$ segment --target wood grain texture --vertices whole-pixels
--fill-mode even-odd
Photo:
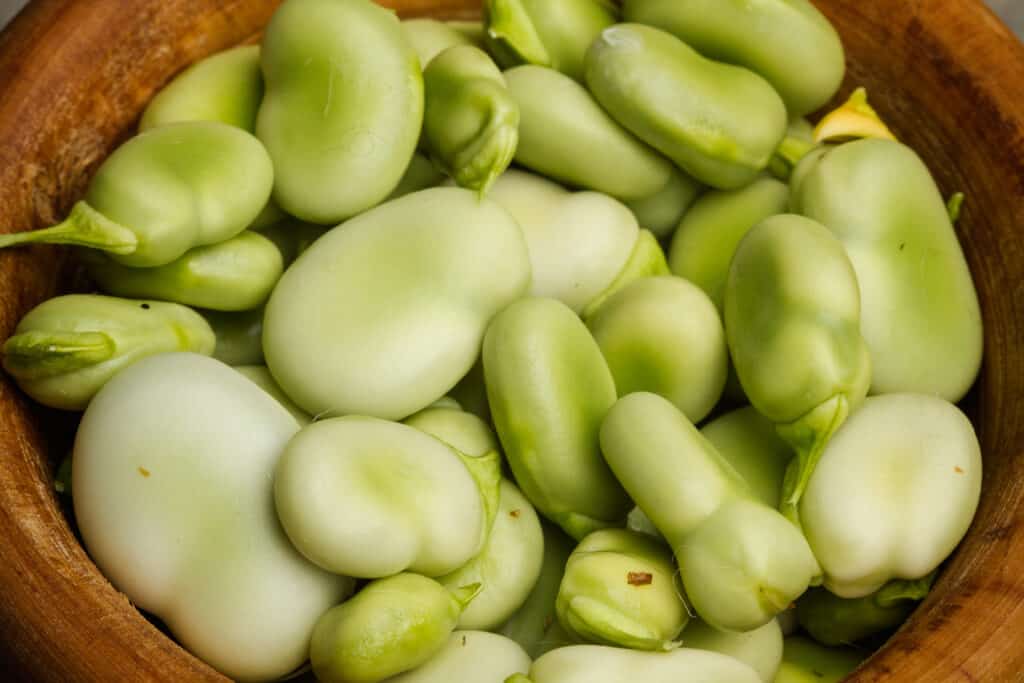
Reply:
[[[902,138],[925,156],[946,193],[963,190],[969,198],[958,230],[981,295],[986,328],[986,359],[980,384],[969,400],[985,453],[984,497],[975,524],[929,598],[891,642],[852,678],[856,681],[1024,681],[1024,410],[1024,244],[1019,227],[1024,221],[1024,49],[987,8],[972,0],[821,0],[817,2],[839,28],[849,53],[850,75],[843,93],[860,84],[869,86],[874,103]],[[0,37],[0,232],[45,226],[63,214],[82,191],[97,163],[129,133],[148,98],[179,69],[206,54],[253,37],[268,20],[276,0],[35,0]],[[60,457],[68,420],[30,405],[5,377],[0,382],[0,660],[39,681],[224,680],[152,626],[103,578],[76,541],[51,487],[54,464]],[[47,246],[0,253],[0,339],[5,339],[25,312],[44,299],[70,286],[73,275],[63,250]],[[477,14],[479,0],[386,0],[408,17],[430,14],[464,18]]]

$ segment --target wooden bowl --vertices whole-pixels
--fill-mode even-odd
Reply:
[[[986,363],[968,406],[981,437],[986,467],[983,498],[974,525],[930,595],[905,626],[851,678],[855,681],[1020,681],[1024,667],[1024,415],[1024,206],[1024,46],[978,1],[895,2],[891,0],[817,0],[843,36],[851,65],[844,94],[857,84],[867,85],[876,106],[901,138],[925,156],[944,192],[965,191],[968,201],[958,230],[980,294],[986,328]],[[272,0],[62,0],[35,0],[0,37],[0,231],[24,230],[51,224],[78,198],[97,163],[130,133],[145,103],[173,74],[194,60],[257,35],[278,2]],[[226,680],[148,623],[101,575],[76,540],[52,488],[53,470],[67,448],[68,418],[34,407],[4,376],[0,380],[0,669],[11,677],[42,681]],[[69,285],[66,251],[47,246],[0,253],[0,341],[7,338],[24,312]],[[479,0],[390,0],[404,16],[478,17]]]

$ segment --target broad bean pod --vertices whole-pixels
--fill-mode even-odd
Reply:
[[[498,435],[518,485],[538,510],[579,540],[595,529],[619,524],[630,508],[630,500],[603,460],[597,437],[601,421],[616,399],[614,381],[597,344],[579,318],[568,307],[552,299],[530,298],[514,303],[497,316],[488,328],[483,347],[484,367],[488,397]]]
[[[261,57],[266,92],[257,117],[256,131],[274,163],[274,198],[287,213],[312,223],[335,224],[375,206],[394,190],[413,156],[421,132],[424,101],[422,75],[417,55],[404,36],[398,19],[392,12],[368,0],[286,0],[274,14],[265,31]]]
[[[352,599],[328,611],[317,621],[310,644],[310,660],[317,679],[323,683],[376,683],[423,665],[444,648],[456,626],[459,615],[473,599],[479,589],[479,585],[468,585],[451,592],[432,579],[411,573],[403,573],[373,581]]]
[[[695,179],[717,189],[737,189],[751,182],[769,163],[775,149],[783,139],[788,121],[785,105],[769,83],[755,73],[742,68],[708,60],[677,38],[660,30],[638,24],[620,24],[604,30],[589,49],[586,60],[586,83],[598,101],[619,123],[672,160]]]
[[[654,651],[669,651],[679,646],[678,636],[689,621],[687,608],[675,580],[675,569],[671,551],[662,544],[646,535],[622,529],[603,529],[590,534],[582,540],[568,559],[556,602],[558,620],[569,634],[579,641]]]
[[[194,247],[216,244],[241,233],[266,206],[273,183],[273,168],[265,149],[251,134],[226,124],[211,122],[184,122],[153,128],[130,139],[105,160],[92,179],[84,199],[76,203],[65,221],[42,230],[0,235],[0,248],[31,243],[68,244],[106,251],[117,262],[130,267],[156,267],[172,262]]]
[[[621,398],[608,413],[601,427],[600,440],[606,461],[624,487],[674,549],[689,602],[704,621],[719,629],[747,631],[764,625],[802,594],[820,572],[810,548],[798,529],[777,511],[758,502],[738,474],[673,404],[656,394],[638,393]]]
[[[775,423],[781,437],[792,445],[797,454],[783,484],[782,507],[795,522],[797,505],[829,438],[866,396],[871,376],[871,360],[860,330],[860,294],[852,265],[841,243],[823,226],[810,219],[788,214],[769,218],[752,229],[742,240],[731,262],[725,297],[725,320],[729,350],[744,391],[757,411]]]
[[[474,366],[488,322],[497,312],[526,293],[530,280],[530,262],[522,232],[512,217],[494,202],[457,188],[433,188],[392,201],[351,220],[320,238],[284,273],[267,304],[263,342],[268,367],[285,392],[310,414],[363,414],[400,420],[426,407],[445,394]]]
[[[681,641],[686,648],[706,650],[726,655],[745,663],[755,670],[763,683],[773,683],[783,657],[783,636],[777,619],[773,619],[763,626],[745,633],[721,631],[710,626],[699,620],[691,620],[681,635]]]
[[[219,52],[193,64],[178,75],[150,100],[139,123],[140,131],[166,124],[187,121],[217,121],[240,128],[250,133],[254,132],[257,113],[263,97],[263,81],[260,66],[260,48],[256,45],[246,45]]]
[[[415,428],[370,417],[350,416],[319,421],[306,427],[290,441],[281,458],[274,480],[275,506],[283,528],[300,552],[318,565],[336,573],[362,578],[384,577],[408,570],[429,576],[441,576],[461,567],[481,550],[496,511],[500,471],[497,455],[486,459],[461,458],[455,450]],[[480,487],[477,467],[482,467],[493,486],[493,492]]]
[[[759,683],[760,679],[756,672],[747,665],[731,657],[713,652],[683,648],[668,652],[646,652],[596,645],[576,645],[551,651],[535,661],[531,667],[529,677],[512,677],[505,683],[618,683],[635,680],[651,683]]]
[[[520,109],[519,144],[515,151],[515,160],[527,168],[570,186],[601,192],[622,200],[637,200],[650,197],[666,187],[674,172],[670,162],[621,126],[608,115],[581,84],[560,72],[544,67],[526,65],[505,71],[508,92]]]
[[[496,634],[482,631],[460,630],[452,633],[444,647],[420,667],[388,679],[386,683],[501,683],[511,675],[528,673],[532,660],[515,641]]]
[[[82,410],[109,380],[139,359],[167,352],[184,351],[210,356],[215,348],[214,332],[202,317],[186,307],[172,303],[141,301],[94,295],[72,294],[47,300],[26,314],[2,348],[4,368],[27,394],[47,406],[67,410]]]
[[[122,265],[106,256],[97,254],[87,258],[90,276],[104,292],[121,297],[155,299],[220,311],[233,312],[250,310],[263,306],[283,272],[284,266],[281,252],[273,242],[258,233],[246,231],[221,243],[194,248],[168,264],[151,268],[134,268]]]
[[[895,578],[912,581],[928,576],[954,549],[969,528],[981,495],[982,463],[979,444],[969,419],[953,405],[932,395],[892,394],[868,398],[828,445],[799,508],[805,533],[825,574],[824,586],[839,597],[856,598],[870,595]]]
[[[473,45],[458,45],[445,50],[434,58],[424,71],[425,99],[424,125],[421,144],[437,165],[463,187],[485,194],[495,179],[506,170],[516,152],[519,141],[520,109],[511,92],[507,89],[504,76],[486,53]]]
[[[260,388],[222,363],[194,354],[173,353],[144,359],[121,372],[97,394],[83,417],[75,442],[73,465],[74,510],[87,550],[107,578],[135,605],[160,618],[184,647],[229,677],[242,681],[271,681],[291,673],[307,659],[312,628],[322,613],[352,592],[352,580],[323,571],[303,558],[285,536],[274,514],[272,476],[283,446],[300,429],[294,418]]]
[[[824,106],[838,90],[845,73],[845,55],[839,35],[831,24],[809,0],[762,0],[754,4],[743,0],[624,0],[623,13],[625,21],[647,24],[666,30],[709,58],[748,68],[765,78],[780,94],[791,116],[803,116]]]

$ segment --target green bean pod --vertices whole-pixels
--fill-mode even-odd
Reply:
[[[286,271],[267,304],[263,342],[268,367],[287,394],[310,414],[360,414],[400,420],[425,408],[447,393],[475,364],[487,324],[497,312],[526,293],[530,279],[529,259],[520,228],[501,207],[462,188],[434,188],[391,201],[350,221],[321,237]]]
[[[648,391],[667,397],[693,422],[703,421],[721,397],[727,376],[728,358],[724,331],[720,317],[707,295],[688,281],[671,275],[638,279],[608,298],[587,323],[611,370],[619,397],[639,391]]]
[[[708,60],[670,34],[640,24],[620,24],[604,30],[589,49],[586,60],[586,83],[598,101],[619,123],[672,160],[695,179],[717,189],[737,189],[751,182],[769,163],[786,130],[788,120],[785,106],[770,84],[755,73],[742,68]]]
[[[509,212],[522,229],[529,252],[532,274],[531,295],[558,299],[577,312],[583,312],[604,294],[625,268],[638,242],[640,231],[635,219],[626,207],[611,197],[595,192],[570,193],[559,185],[539,176],[512,169],[496,181],[488,196]]]
[[[777,619],[773,619],[763,626],[745,633],[718,630],[698,620],[692,620],[680,636],[684,647],[715,652],[728,656],[745,663],[756,671],[763,683],[772,683],[781,664],[784,646],[782,633]]]
[[[859,598],[847,599],[836,596],[824,588],[816,588],[809,591],[797,601],[796,616],[801,627],[819,643],[829,646],[847,645],[896,628],[913,612],[919,602],[925,598],[935,577],[934,573],[916,581],[892,581],[875,593]]]
[[[274,198],[287,213],[312,223],[335,224],[375,206],[394,190],[413,156],[421,132],[424,101],[422,75],[417,55],[406,40],[396,15],[368,0],[287,0],[275,13],[265,32],[261,57],[266,91],[257,119],[257,134],[272,158],[275,172]]]
[[[857,274],[862,300],[862,331],[871,353],[874,368],[871,391],[876,394],[903,392],[933,394],[957,403],[967,392],[979,372],[983,349],[983,327],[977,296],[971,275],[943,200],[928,169],[912,149],[890,140],[864,139],[834,147],[803,160],[793,181],[792,209],[824,223],[844,245]]]
[[[719,311],[724,314],[724,294],[730,263],[741,240],[755,225],[770,217],[788,211],[789,189],[785,184],[769,177],[760,177],[742,189],[726,191],[709,191],[697,200],[679,223],[671,244],[668,256],[669,266],[673,274],[691,281],[707,293]]]
[[[555,648],[571,644],[569,637],[557,620],[556,599],[569,557],[576,544],[560,530],[542,520],[543,544],[543,559],[539,576],[530,593],[521,606],[498,631],[521,645],[532,658],[536,658]]]
[[[820,572],[809,545],[798,529],[774,509],[759,503],[738,474],[673,404],[655,394],[637,393],[621,398],[606,415],[600,431],[602,453],[617,478],[674,549],[688,600],[702,620],[719,629],[746,631],[763,626],[800,596]]]
[[[823,107],[836,93],[845,74],[845,55],[839,36],[829,21],[807,0],[769,0],[752,3],[738,0],[624,0],[623,13],[626,21],[651,25],[673,34],[708,58],[744,67],[764,77],[780,94],[791,116],[802,116]]]
[[[123,369],[142,358],[167,352],[186,351],[210,356],[214,349],[215,339],[212,329],[199,314],[179,304],[130,300],[96,295],[65,295],[45,301],[25,315],[3,347],[3,366],[24,391],[40,403],[65,410],[83,410],[103,385]]]
[[[798,509],[804,532],[824,572],[824,586],[840,598],[860,598],[872,594],[893,580],[915,581],[928,576],[951,554],[969,529],[979,502],[983,469],[980,444],[970,421],[956,406],[932,395],[893,394],[870,397],[831,440]]]
[[[263,97],[263,82],[260,67],[260,48],[256,45],[246,45],[219,52],[193,64],[177,76],[150,100],[139,123],[140,132],[164,124],[188,121],[217,121],[240,128],[251,133],[255,130],[256,116]]]
[[[220,243],[242,232],[266,206],[273,181],[273,169],[266,151],[256,138],[241,129],[215,122],[186,122],[157,127],[135,136],[112,153],[98,169],[83,200],[75,204],[65,222],[37,231],[0,235],[0,248],[30,243],[69,244],[106,251],[115,261],[130,267],[157,267],[172,262],[191,248]]]
[[[554,3],[547,0],[488,0],[483,4],[487,47],[502,67],[507,68],[522,64],[530,64],[553,68],[579,81],[583,80],[584,60],[587,49],[601,31],[617,21],[616,10],[608,0],[564,0]]]
[[[774,683],[840,683],[866,658],[865,654],[851,648],[830,648],[822,646],[804,637],[794,636],[785,638],[783,660],[775,679]]]
[[[646,197],[626,202],[641,226],[649,230],[660,239],[669,238],[676,229],[683,217],[697,199],[702,189],[699,183],[681,172],[674,169],[667,183],[655,193]]]
[[[486,542],[479,554],[462,567],[436,580],[451,590],[470,583],[480,583],[480,592],[459,618],[459,628],[489,630],[502,625],[525,601],[539,576],[543,558],[543,538],[539,520],[533,506],[510,481],[501,480],[498,508]]]
[[[289,443],[280,460],[274,482],[276,508],[283,527],[298,550],[315,564],[335,573],[362,578],[378,578],[409,570],[429,576],[440,576],[456,570],[480,552],[495,514],[500,476],[497,457],[478,461],[493,473],[493,496],[481,488],[476,466],[449,447],[415,428],[374,418],[353,416],[318,421],[306,427]],[[397,471],[404,473],[401,477],[391,476]]]
[[[152,268],[133,268],[119,264],[105,256],[89,259],[89,271],[92,278],[104,292],[118,296],[133,298],[150,298],[220,311],[245,311],[260,307],[267,299],[283,272],[282,255],[273,242],[257,233],[246,231],[222,243],[195,248],[168,264]]]
[[[471,39],[445,22],[429,18],[403,19],[401,26],[404,36],[417,54],[422,69],[426,68],[437,55],[451,47],[459,45],[475,45]]]
[[[504,77],[487,54],[475,46],[459,45],[445,50],[434,58],[424,71],[425,105],[422,145],[438,166],[461,186],[485,194],[495,179],[503,173],[511,162],[519,140],[520,109],[506,86]]]
[[[623,200],[636,200],[652,196],[666,186],[673,172],[670,162],[624,129],[608,115],[581,84],[553,69],[528,65],[509,69],[505,74],[508,90],[521,112],[518,147],[514,154],[518,163],[548,177],[575,187],[601,192]]]
[[[675,570],[671,551],[659,542],[643,534],[621,529],[605,529],[591,533],[580,543],[569,557],[556,601],[557,618],[569,634],[580,641],[652,651],[671,651],[680,645],[677,638],[689,620],[687,609],[675,580]]]
[[[786,214],[769,218],[752,229],[739,245],[731,263],[725,298],[725,318],[729,350],[743,388],[756,410],[776,424],[780,435],[793,446],[797,456],[787,473],[782,498],[782,508],[795,522],[797,505],[830,437],[865,398],[871,377],[871,360],[860,332],[860,297],[854,270],[841,243],[824,226],[804,217]]]
[[[601,421],[616,399],[614,381],[600,350],[581,320],[565,305],[550,299],[530,298],[509,306],[492,321],[484,340],[483,353],[487,392],[497,432],[518,485],[538,510],[578,540],[596,529],[620,524],[632,504],[602,458],[597,436]]]
[[[616,683],[635,680],[647,683],[711,683],[757,683],[761,680],[753,669],[731,657],[708,651],[681,648],[670,652],[647,652],[597,645],[577,645],[558,649],[544,655],[533,663],[528,678],[510,679],[505,683]]]
[[[460,630],[452,633],[445,646],[425,663],[417,668],[388,679],[386,683],[500,683],[510,676],[528,672],[531,662],[530,658],[517,643],[503,636],[483,631]]]
[[[444,648],[456,626],[460,614],[475,596],[480,586],[472,585],[450,591],[431,579],[411,573],[402,573],[372,582],[348,601],[328,611],[319,619],[312,633],[310,656],[313,670],[318,680],[324,683],[376,683],[424,664]]]

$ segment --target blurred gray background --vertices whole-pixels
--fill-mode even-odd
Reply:
[[[1024,0],[988,0],[990,5],[1006,20],[1009,25],[1015,29],[1020,36],[1024,37]],[[26,4],[27,0],[0,0],[0,26],[5,25],[17,12],[20,8]],[[951,1],[949,0],[937,0],[941,1]],[[892,0],[897,2],[902,0]]]

